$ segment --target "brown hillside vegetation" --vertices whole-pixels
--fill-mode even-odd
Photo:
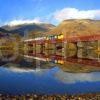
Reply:
[[[50,31],[45,34],[48,35],[55,34],[53,35],[62,34],[66,34],[66,36],[84,36],[89,35],[100,34],[100,20],[96,20],[84,19],[73,19],[69,20],[65,20],[60,24],[56,27]]]

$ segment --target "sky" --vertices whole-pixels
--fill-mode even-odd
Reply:
[[[95,19],[99,20],[100,18],[100,0],[0,0],[0,25],[6,25],[4,24],[14,25],[24,23],[51,23],[56,25],[60,23],[62,21],[68,19]]]

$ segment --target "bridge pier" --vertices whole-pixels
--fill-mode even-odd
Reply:
[[[45,43],[45,54],[48,55],[55,55],[56,53],[56,43]]]
[[[36,44],[36,48],[34,49],[36,49],[36,53],[43,53],[43,48],[44,50],[43,44]]]
[[[33,44],[31,43],[26,44],[29,46],[27,48],[28,52],[29,53],[33,53]]]
[[[66,50],[66,56],[69,57],[76,57],[77,55],[77,43],[75,42],[69,42],[71,43],[67,43]]]
[[[97,58],[100,63],[100,40],[98,40],[98,58]]]
[[[87,41],[83,42],[85,41],[81,42],[78,42],[77,44],[78,48],[78,52],[77,56],[78,58],[82,58],[95,59],[99,58],[98,54],[100,50],[100,41],[99,40],[97,41]]]
[[[88,54],[87,53],[87,42],[78,42],[77,45],[77,57],[80,58],[86,58]]]
[[[98,50],[100,50],[100,40],[98,40]]]

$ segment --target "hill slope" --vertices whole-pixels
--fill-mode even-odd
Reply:
[[[74,19],[70,20],[66,20],[64,21],[56,27],[50,31],[45,34],[66,34],[68,36],[80,36],[89,35],[96,34],[100,34],[100,20],[96,20],[82,19]]]
[[[2,28],[0,28],[0,38],[4,36],[8,36],[10,32]]]
[[[24,25],[11,26],[7,25],[2,27],[2,28],[7,30],[11,32],[12,33],[17,33],[21,35],[22,37],[26,31],[28,32],[33,30],[37,30],[45,32],[55,27],[54,25],[50,24],[22,24]]]
[[[2,28],[0,28],[0,32],[3,33],[10,33],[10,32]]]

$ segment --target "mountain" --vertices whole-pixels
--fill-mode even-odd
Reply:
[[[10,32],[2,28],[0,28],[0,37],[7,36],[8,36]]]
[[[100,34],[100,20],[96,20],[84,19],[73,19],[69,20],[64,20],[63,22],[53,29],[46,33],[47,35],[50,34],[48,35],[53,34],[66,34],[66,36],[80,36],[89,35],[96,34]]]
[[[0,28],[0,33],[11,33],[9,31],[2,28]]]
[[[34,30],[37,30],[45,32],[55,27],[54,25],[50,24],[36,24],[32,23],[34,24],[25,24],[14,26],[10,26],[8,25],[2,26],[2,28],[7,30],[11,32],[12,33],[16,33],[21,35],[22,37],[26,31],[27,32]]]

